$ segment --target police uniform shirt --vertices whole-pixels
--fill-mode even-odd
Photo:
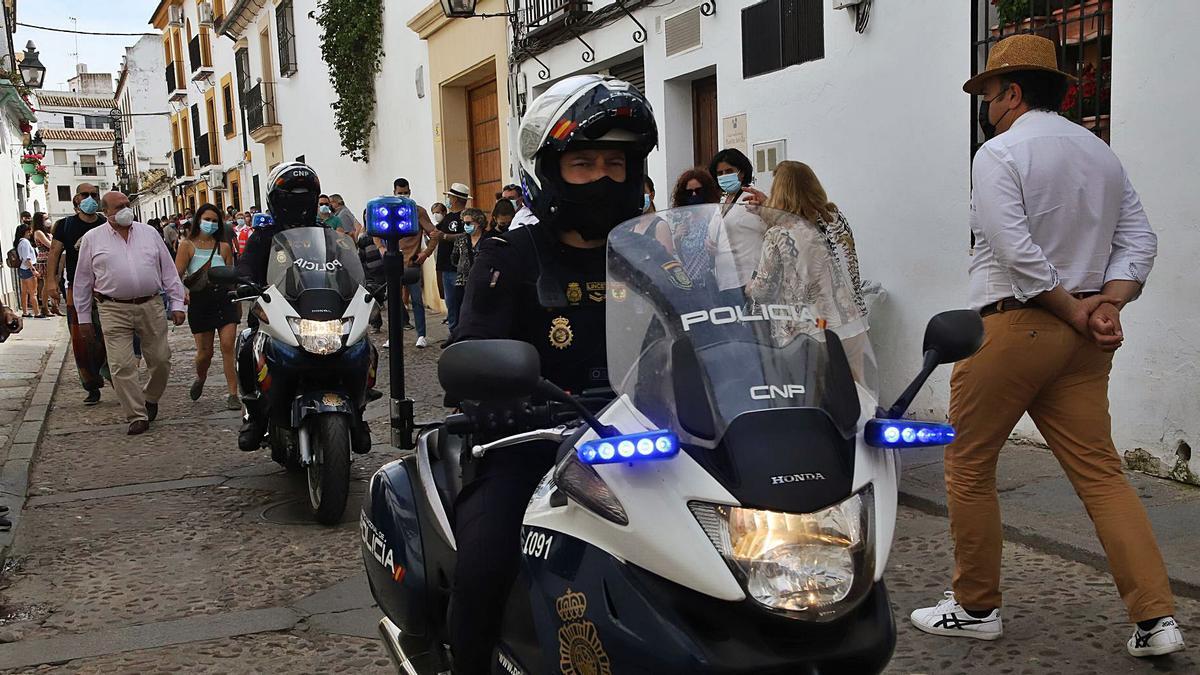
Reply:
[[[605,246],[588,249],[569,247],[555,240],[542,249],[541,255],[552,257],[565,302],[563,307],[546,308],[540,304],[537,288],[539,269],[535,237],[545,235],[539,224],[482,241],[466,285],[464,302],[455,336],[457,340],[506,338],[528,342],[537,348],[541,357],[543,376],[566,390],[577,393],[589,388],[608,387],[605,323]]]

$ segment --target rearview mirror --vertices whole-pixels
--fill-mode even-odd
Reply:
[[[227,266],[219,266],[217,267],[211,267],[208,272],[208,277],[211,283],[222,285],[234,285],[238,280],[238,274],[235,268]]]
[[[949,364],[968,358],[980,348],[983,338],[983,326],[980,314],[972,310],[953,310],[937,314],[929,321],[924,337],[923,352],[936,351],[939,364]]]
[[[447,347],[438,361],[438,379],[448,397],[455,400],[483,400],[512,399],[530,395],[537,389],[541,377],[540,357],[535,347],[529,343],[513,340],[492,339],[460,342]]]

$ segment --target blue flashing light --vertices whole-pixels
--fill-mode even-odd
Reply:
[[[367,221],[366,226],[368,232],[371,236],[388,239],[393,239],[415,234],[420,231],[418,220],[418,210],[415,202],[407,198],[394,196],[381,196],[369,201],[366,210]]]
[[[882,448],[907,448],[941,446],[949,444],[955,439],[956,433],[953,427],[948,424],[908,420],[895,420],[873,419],[867,422],[864,432],[865,442],[870,446]]]
[[[264,213],[260,213],[252,215],[251,224],[252,228],[264,228],[273,225],[273,218],[270,214]]]
[[[655,460],[668,459],[678,454],[680,448],[677,436],[670,431],[656,430],[648,432],[587,441],[577,447],[577,457],[586,464],[631,463]]]

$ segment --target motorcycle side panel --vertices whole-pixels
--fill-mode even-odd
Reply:
[[[533,621],[539,637],[539,654],[506,643],[503,648],[530,672],[650,674],[791,674],[803,672],[877,673],[887,664],[895,644],[895,628],[884,584],[878,584],[862,604],[844,619],[824,625],[800,621],[767,612],[750,600],[726,601],[708,597],[621,561],[577,538],[535,527],[525,527],[521,543],[525,568],[520,582],[528,583]]]
[[[342,318],[353,318],[350,332],[347,338],[347,344],[353,344],[363,339],[369,327],[369,320],[376,301],[361,287],[353,296]]]
[[[255,304],[267,317],[267,322],[260,322],[260,329],[273,339],[291,347],[299,347],[296,337],[288,323],[287,317],[299,315],[285,297],[275,286],[270,286],[263,297],[259,298]]]
[[[413,481],[416,472],[415,459],[412,455],[382,466],[372,477],[360,518],[363,557],[373,595],[383,612],[404,634],[423,637],[428,629],[427,614],[427,578],[424,557],[423,542]]]

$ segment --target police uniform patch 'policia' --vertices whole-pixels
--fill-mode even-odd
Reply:
[[[579,303],[582,299],[583,292],[581,286],[578,282],[572,282],[567,285],[566,291],[566,295],[568,302],[575,304]]]
[[[680,262],[676,260],[671,260],[661,266],[671,284],[682,290],[693,290],[693,283]]]
[[[552,320],[549,335],[549,341],[552,347],[561,350],[566,349],[572,345],[574,336],[569,319],[560,316]]]

